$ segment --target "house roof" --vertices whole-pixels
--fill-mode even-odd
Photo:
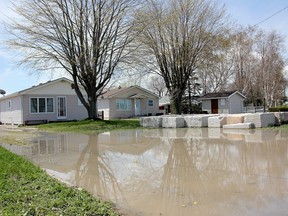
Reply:
[[[216,99],[226,98],[227,99],[236,94],[239,94],[241,97],[246,98],[244,95],[237,91],[225,91],[223,92],[218,92],[212,93],[208,93],[201,97],[200,100]]]
[[[61,78],[60,78],[50,81],[45,82],[47,83],[41,83],[37,85],[35,85],[26,89],[13,93],[6,96],[1,97],[0,100],[3,100],[9,98],[15,97],[17,96],[26,94],[30,92],[31,91],[33,91],[41,88],[45,86],[48,86],[57,82],[63,81],[61,82],[67,82],[71,84],[74,82],[64,77]]]
[[[115,97],[120,94],[126,92],[130,91],[131,90],[136,88],[141,90],[144,93],[136,93],[129,96],[129,98],[147,98],[150,96],[148,95],[153,95],[153,96],[158,98],[158,96],[152,92],[139,86],[131,86],[129,87],[119,87],[114,89],[108,90],[102,94],[101,98],[103,99],[106,98],[111,98]]]

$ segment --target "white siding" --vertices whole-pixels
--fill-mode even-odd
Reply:
[[[203,111],[207,111],[209,113],[213,112],[211,110],[211,100],[203,100],[202,103],[202,109]]]
[[[104,119],[109,119],[110,117],[110,112],[109,99],[99,99],[98,102],[98,111],[104,111]]]
[[[159,98],[153,94],[151,94],[141,89],[135,87],[130,89],[111,98],[109,98],[109,118],[111,119],[124,118],[130,118],[135,116],[135,100],[140,98],[140,108],[141,112],[140,115],[143,116],[150,114],[151,115],[155,115],[160,112],[159,109]],[[131,110],[127,111],[119,110],[117,110],[117,106],[116,103],[117,99],[127,99],[131,100]],[[148,104],[148,99],[153,99],[154,103],[154,107],[149,107]],[[135,95],[137,94],[140,96],[137,98],[138,97],[134,97],[136,98],[130,97]]]
[[[1,109],[0,116],[1,122],[4,124],[16,124],[18,125],[23,124],[22,111],[22,97],[20,96],[18,97],[16,97],[4,99],[0,101],[0,107],[1,105],[0,111]]]
[[[230,104],[230,114],[244,113],[243,112],[243,100],[244,102],[243,96],[242,98],[239,94],[235,94],[229,98]]]
[[[68,82],[63,80],[58,82],[52,83],[49,85],[46,84],[46,85],[41,86],[41,83],[38,87],[27,92],[26,94],[41,95],[75,95],[75,90],[71,88],[71,84]]]
[[[24,121],[35,120],[41,120],[56,121],[58,120],[57,115],[57,98],[58,96],[62,96],[66,97],[67,107],[67,118],[64,120],[80,120],[84,119],[88,117],[87,111],[83,105],[78,105],[78,97],[75,95],[40,95],[37,94],[33,95],[26,95],[22,98],[24,98],[23,107],[23,117]],[[40,97],[47,98],[45,97],[53,98],[54,102],[54,112],[50,113],[30,113],[30,103],[29,101],[31,97]]]
[[[230,105],[228,100],[224,98],[220,99],[218,99],[218,113],[221,114],[229,114],[229,109]]]

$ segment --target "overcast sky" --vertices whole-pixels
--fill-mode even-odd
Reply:
[[[286,41],[288,41],[288,0],[218,0],[226,5],[227,12],[230,16],[231,19],[240,24],[245,25],[252,25],[258,24],[258,27],[268,31],[276,30],[279,33],[285,37]],[[41,82],[45,82],[52,78],[50,74],[41,76],[35,75],[28,75],[31,73],[24,69],[18,68],[13,60],[13,58],[3,47],[2,42],[8,36],[3,27],[0,23],[0,89],[4,89],[8,94],[19,91],[37,84]],[[10,9],[11,7],[9,0],[0,0],[0,22],[6,19],[6,16],[11,17],[12,14]],[[13,0],[14,4],[19,0]],[[53,78],[58,78],[56,74]]]

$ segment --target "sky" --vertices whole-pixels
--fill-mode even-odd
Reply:
[[[288,0],[217,0],[221,3],[225,4],[227,14],[229,14],[229,18],[236,23],[246,26],[250,25],[251,26],[258,24],[258,27],[267,31],[272,31],[274,30],[285,38],[288,49]],[[0,89],[5,90],[7,94],[13,93],[50,80],[63,75],[58,75],[44,74],[40,75],[26,68],[22,68],[18,67],[11,52],[3,45],[4,40],[8,37],[7,33],[3,27],[2,22],[13,15],[11,8],[12,7],[9,0],[0,0]],[[13,0],[16,5],[19,0]]]

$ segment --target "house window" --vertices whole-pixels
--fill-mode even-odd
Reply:
[[[47,112],[50,112],[48,113],[53,112],[54,112],[53,105],[53,98],[47,98]]]
[[[129,99],[117,99],[116,102],[116,107],[118,111],[130,111],[131,109],[131,100]]]
[[[54,112],[54,102],[53,98],[30,98],[30,113],[50,113]]]
[[[154,105],[154,100],[152,99],[148,99],[148,105],[149,107],[153,107]]]
[[[10,99],[8,102],[8,108],[11,109],[12,107],[12,101]]]

